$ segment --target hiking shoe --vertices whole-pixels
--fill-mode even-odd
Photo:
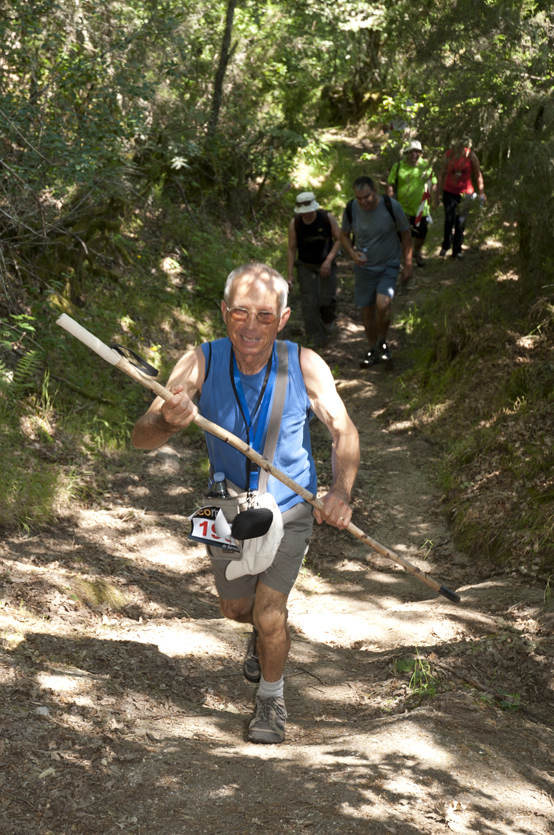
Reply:
[[[459,252],[455,254],[454,253],[452,257],[458,260],[462,260],[463,258],[463,253],[461,252]]]
[[[443,248],[440,251],[439,256],[441,257],[445,257],[447,253],[447,250]]]
[[[378,344],[378,350],[380,354],[380,360],[386,362],[391,360],[391,353],[389,348],[386,342],[382,342]]]
[[[257,651],[257,640],[258,634],[257,630],[254,626],[253,628],[247,648],[243,666],[243,673],[246,679],[253,683],[258,683],[261,678],[261,668]]]
[[[420,267],[424,267],[426,263],[426,259],[422,256],[420,252],[416,252],[414,253],[414,257],[416,264]]]
[[[283,742],[285,738],[285,727],[287,715],[284,699],[281,697],[268,698],[264,699],[256,695],[256,701],[254,717],[250,722],[248,732],[248,740],[255,743],[270,744],[277,744]]]
[[[380,361],[380,354],[376,348],[371,348],[367,354],[360,362],[360,369],[366,369],[371,367]]]

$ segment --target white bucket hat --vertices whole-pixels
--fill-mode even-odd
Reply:
[[[296,198],[295,213],[307,213],[316,211],[319,207],[319,204],[316,200],[313,192],[303,192],[298,194]]]
[[[423,151],[421,143],[417,140],[414,140],[409,143],[405,150],[405,154],[413,150],[417,150],[421,152]]]

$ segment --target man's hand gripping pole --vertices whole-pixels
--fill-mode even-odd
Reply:
[[[142,372],[114,349],[110,348],[66,314],[62,314],[57,320],[58,324],[94,351],[105,360],[163,399],[168,400],[173,396],[170,390]],[[217,425],[197,414],[193,420],[199,427],[234,447],[248,457],[251,461],[287,486],[315,508],[323,510],[323,502],[289,477],[240,439]],[[372,539],[351,522],[347,528],[350,533],[376,552],[396,563],[404,568],[432,589],[452,602],[460,603],[459,595],[439,583],[404,558]]]

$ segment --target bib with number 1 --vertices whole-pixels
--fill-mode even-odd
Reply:
[[[196,511],[189,518],[192,524],[192,528],[188,538],[209,545],[221,548],[223,551],[236,553],[240,552],[240,548],[230,534],[230,528],[221,508],[210,506],[205,506]]]

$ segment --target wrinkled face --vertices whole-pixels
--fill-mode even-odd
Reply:
[[[416,149],[412,149],[412,150],[406,153],[407,160],[410,165],[415,166],[420,156],[421,156],[422,152]]]
[[[229,338],[233,345],[238,361],[240,357],[254,367],[258,361],[262,366],[267,362],[277,335],[284,327],[290,315],[290,307],[279,313],[279,297],[272,281],[246,275],[235,280],[232,289],[232,296],[228,305],[222,300],[221,307]]]
[[[365,211],[369,210],[373,210],[377,207],[379,200],[378,193],[368,185],[364,185],[361,189],[355,191],[355,197],[360,209]]]

